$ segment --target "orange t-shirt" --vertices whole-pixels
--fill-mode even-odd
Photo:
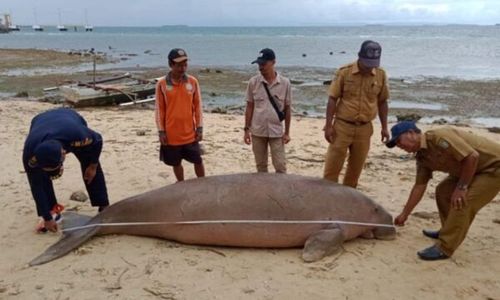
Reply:
[[[156,96],[155,117],[158,130],[166,132],[168,143],[170,145],[183,145],[191,143],[195,141],[195,134],[196,128],[202,126],[202,105],[201,94],[198,82],[196,78],[190,75],[185,75],[183,79],[177,83],[173,83],[169,74],[157,82],[156,89]]]

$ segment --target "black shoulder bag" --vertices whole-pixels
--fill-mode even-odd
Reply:
[[[274,100],[274,97],[272,97],[267,85],[267,83],[263,82],[263,84],[267,93],[269,100],[271,103],[278,116],[280,122],[284,120],[285,118],[285,113],[284,111],[280,111],[277,105]]]

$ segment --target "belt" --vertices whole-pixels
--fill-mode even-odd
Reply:
[[[371,122],[369,122],[353,121],[347,120],[340,118],[336,117],[336,119],[340,120],[346,123],[357,126],[362,126],[367,124]]]

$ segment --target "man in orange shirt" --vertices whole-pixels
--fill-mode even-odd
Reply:
[[[197,177],[204,177],[205,173],[199,143],[202,139],[203,134],[202,119],[202,105],[201,94],[198,82],[196,78],[186,73],[188,64],[188,58],[186,53],[183,49],[175,48],[170,51],[168,57],[170,72],[157,83],[156,90],[156,96],[155,117],[161,145],[160,150],[160,160],[167,165],[172,166],[177,181],[184,181],[184,171],[181,163],[183,158],[184,159],[194,164],[194,169]]]

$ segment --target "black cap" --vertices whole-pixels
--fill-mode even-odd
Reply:
[[[273,50],[269,48],[263,48],[259,53],[259,55],[257,59],[252,62],[252,64],[256,63],[258,64],[262,64],[268,61],[276,60],[275,59],[275,54]]]
[[[168,56],[168,60],[174,62],[178,63],[183,61],[188,60],[187,54],[185,50],[179,48],[175,48],[171,50]]]
[[[381,52],[382,50],[380,44],[374,41],[370,40],[367,40],[362,43],[360,50],[358,54],[359,59],[364,66],[370,68],[376,68],[380,66],[380,62]]]
[[[416,125],[415,122],[409,121],[404,121],[394,125],[391,129],[391,138],[386,144],[387,148],[392,148],[397,145],[396,144],[399,137],[403,134],[411,130],[418,132],[420,132],[420,131]]]

